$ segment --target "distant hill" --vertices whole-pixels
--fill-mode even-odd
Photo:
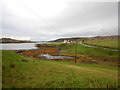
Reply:
[[[113,36],[101,36],[93,37],[93,39],[119,39],[120,37],[120,35],[115,35]]]
[[[75,37],[70,37],[72,38],[60,38],[49,42],[63,42],[65,40],[69,40],[73,41],[78,40],[84,40],[88,38]]]
[[[77,41],[85,40],[89,40],[94,39],[92,40],[99,39],[119,39],[120,37],[120,35],[115,35],[113,36],[103,36],[89,37],[77,37],[65,38],[61,38],[54,40],[48,42],[63,42],[64,40],[68,40],[68,39],[72,41],[78,40]]]
[[[33,43],[33,41],[21,40],[17,40],[9,38],[1,38],[0,41],[0,43]]]

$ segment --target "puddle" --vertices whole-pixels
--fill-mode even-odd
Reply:
[[[38,56],[43,56],[47,58],[45,59],[73,59],[73,57],[65,56],[53,56],[49,54],[42,54]]]

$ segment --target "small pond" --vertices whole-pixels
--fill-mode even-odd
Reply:
[[[65,56],[53,56],[49,54],[41,54],[38,56],[43,56],[47,59],[73,59],[73,57]]]

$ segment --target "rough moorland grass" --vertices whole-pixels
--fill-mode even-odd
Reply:
[[[119,47],[118,42],[119,39],[104,39],[102,40],[93,40],[92,42],[90,41],[86,41],[87,44],[90,44],[100,46],[111,48],[118,49],[119,48],[118,45]]]
[[[53,61],[47,60],[49,61],[42,60],[38,60],[31,58],[26,58],[21,56],[17,54],[12,51],[3,51],[2,58],[2,63],[3,71],[2,75],[3,75],[2,80],[3,88],[117,88],[118,86],[118,72],[117,68],[112,67],[106,67],[95,65],[73,64],[75,63],[61,62]],[[27,62],[23,61],[26,60]]]
[[[76,44],[65,44],[61,46],[65,47],[59,52],[62,54],[66,54],[64,53],[69,54],[75,54],[75,48],[77,48],[77,54],[85,54],[96,55],[107,56],[114,57],[118,57],[119,55],[119,53],[115,51],[112,51],[109,49],[95,48],[87,47],[79,44],[78,43],[76,47]],[[109,54],[110,53],[112,54]]]

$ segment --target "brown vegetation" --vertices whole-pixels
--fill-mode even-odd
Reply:
[[[78,54],[76,57],[77,61],[77,63],[92,64],[96,64],[108,66],[116,66],[114,67],[118,66],[118,58],[110,57],[101,56],[93,55],[82,54]],[[20,54],[28,57],[32,57],[41,59],[45,59],[45,57],[43,56],[38,56],[41,54],[49,54],[55,56],[60,56],[58,55],[66,56],[70,56],[75,57],[74,53],[73,55],[69,54],[66,54],[59,52],[59,47],[55,47],[51,46],[40,45],[39,49],[35,50],[28,50],[21,52],[20,53]],[[53,60],[60,61],[75,62],[75,58],[71,59],[51,59]]]

